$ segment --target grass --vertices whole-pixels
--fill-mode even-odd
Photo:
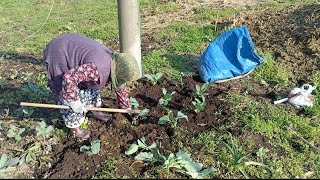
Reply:
[[[76,1],[43,1],[40,3],[36,0],[27,1],[9,0],[3,0],[1,3],[0,16],[4,18],[0,18],[0,35],[2,38],[0,44],[4,51],[5,50],[22,54],[33,54],[38,55],[42,53],[42,50],[51,39],[61,34],[68,32],[76,32],[84,34],[91,38],[103,41],[114,38],[118,35],[117,12],[117,6],[116,1],[101,1],[103,0],[91,1],[84,0]]]
[[[319,146],[320,132],[319,128],[320,104],[320,92],[319,88],[314,92],[315,102],[313,108],[307,108],[303,113],[298,115],[292,112],[292,107],[288,102],[276,105],[253,99],[249,94],[255,90],[252,84],[252,79],[268,87],[273,88],[277,86],[283,89],[297,86],[291,82],[292,75],[274,61],[272,52],[261,53],[266,61],[252,73],[249,78],[242,81],[248,87],[248,91],[241,94],[230,94],[226,100],[233,110],[233,115],[229,124],[221,125],[216,131],[204,132],[187,142],[183,139],[174,139],[178,147],[192,153],[192,157],[195,161],[200,162],[207,166],[212,166],[220,170],[215,175],[222,178],[245,178],[239,170],[238,165],[233,162],[232,155],[226,146],[222,146],[217,140],[226,140],[228,134],[220,133],[235,128],[241,128],[243,133],[234,139],[239,143],[237,148],[246,152],[262,146],[245,134],[249,132],[268,139],[269,148],[265,153],[265,164],[271,168],[272,174],[268,174],[266,170],[260,167],[250,166],[245,167],[248,176],[262,178],[320,178],[320,156],[307,144],[285,128],[290,125],[299,135],[315,146]],[[32,57],[41,57],[43,48],[53,37],[68,32],[76,32],[84,34],[94,39],[104,42],[117,38],[118,34],[117,13],[116,1],[106,0],[53,1],[40,1],[32,0],[28,1],[8,0],[1,0],[0,5],[0,45],[1,49],[0,56],[7,51],[11,54],[24,55],[32,55]],[[145,73],[151,73],[162,72],[174,79],[180,79],[185,74],[191,74],[195,71],[196,61],[189,61],[189,55],[193,55],[197,58],[210,42],[223,31],[210,22],[217,18],[232,17],[240,11],[239,9],[231,9],[219,10],[208,7],[193,8],[194,15],[193,24],[182,22],[173,23],[156,32],[153,36],[157,42],[165,42],[166,46],[156,46],[154,50],[148,51],[143,57],[142,65]],[[1,92],[0,97],[0,105],[10,109],[10,117],[17,114],[17,104],[24,100],[48,100],[46,96],[37,96],[33,91],[29,92],[23,91],[22,87],[31,79],[38,87],[46,87],[46,79],[40,75],[45,72],[40,68],[41,64],[23,64],[17,68],[14,61],[9,65],[4,63],[0,64],[7,67],[0,69],[1,76],[0,81]],[[169,13],[183,8],[174,2],[166,0],[141,0],[141,10],[153,13]],[[95,179],[121,177],[115,174],[117,161],[121,161],[121,158],[109,158],[103,167],[101,172],[94,177]],[[155,167],[144,174],[141,178],[172,177],[176,176],[161,169]],[[273,8],[295,3],[310,3],[315,1],[286,0],[281,3],[266,4],[251,7],[252,10],[266,7]],[[320,72],[316,71],[310,78],[309,82],[320,87]],[[56,129],[55,133],[58,137],[66,135],[66,129]],[[255,154],[247,157],[250,161],[260,161],[259,157]],[[31,76],[27,76],[27,67],[36,70]],[[200,151],[194,148],[195,143],[204,145]],[[188,130],[178,128],[178,133],[185,134]],[[35,58],[37,62],[42,58]],[[11,69],[18,69],[17,73]]]

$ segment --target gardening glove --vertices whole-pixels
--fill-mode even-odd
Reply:
[[[77,101],[75,101],[69,102],[69,105],[72,110],[76,113],[84,114],[88,112],[87,111],[83,104],[83,102],[82,104],[79,98]]]

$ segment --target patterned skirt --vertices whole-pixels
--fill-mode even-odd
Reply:
[[[101,98],[100,91],[96,89],[78,89],[77,91],[79,95],[80,99],[80,100],[84,105],[86,107],[100,107],[102,103]],[[60,112],[65,123],[66,127],[71,128],[76,128],[80,126],[83,122],[85,119],[86,115],[84,114],[76,113],[71,109],[61,109]],[[65,105],[69,106],[69,105],[68,101],[64,100],[62,101],[58,101],[58,104],[61,105]]]

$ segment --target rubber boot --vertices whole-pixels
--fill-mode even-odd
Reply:
[[[111,120],[112,119],[112,115],[110,114],[100,112],[94,111],[92,111],[92,113],[93,117],[102,121],[107,122]]]
[[[79,128],[71,128],[71,131],[79,138],[84,139],[84,140],[89,138],[90,136],[90,131],[85,130],[78,127]]]

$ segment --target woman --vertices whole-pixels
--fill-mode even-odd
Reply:
[[[139,75],[139,71],[137,63],[135,59],[125,54],[114,53],[109,49],[100,43],[93,40],[83,35],[74,33],[68,33],[60,36],[49,42],[44,50],[44,63],[48,73],[48,83],[50,88],[56,99],[58,104],[71,106],[69,110],[60,110],[66,126],[79,138],[86,139],[90,137],[90,132],[80,128],[80,124],[84,121],[87,112],[86,107],[92,106],[101,107],[101,99],[100,90],[112,81],[112,87],[116,89],[117,100],[121,108],[132,108],[128,96],[128,90],[126,86],[127,82],[138,79]],[[92,112],[93,116],[98,119],[103,121],[107,121],[111,119],[111,115],[98,112]]]

